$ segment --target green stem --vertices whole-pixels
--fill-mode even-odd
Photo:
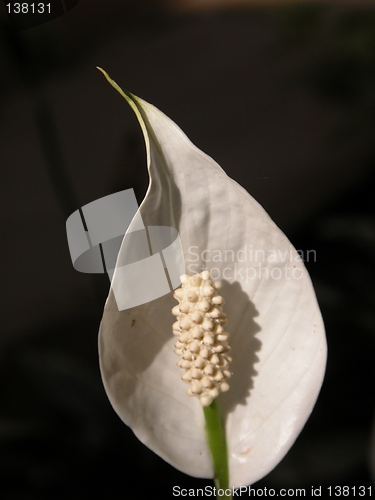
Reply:
[[[231,500],[232,496],[229,491],[229,479],[228,462],[226,441],[225,430],[222,424],[216,399],[215,399],[210,406],[203,408],[206,425],[206,435],[213,462],[215,481],[215,485],[217,489],[224,490],[225,494],[217,497],[221,500]]]

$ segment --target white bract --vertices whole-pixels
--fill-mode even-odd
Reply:
[[[322,383],[326,361],[326,343],[323,323],[310,278],[297,252],[259,204],[239,185],[227,175],[216,162],[193,145],[177,125],[155,107],[131,94],[123,94],[137,115],[145,137],[150,186],[139,210],[145,226],[172,226],[179,232],[188,275],[210,270],[212,279],[222,279],[220,294],[224,297],[230,335],[231,356],[229,390],[216,398],[224,420],[227,439],[230,485],[235,487],[254,483],[273,469],[291,447],[312,411]],[[213,478],[213,469],[205,435],[202,405],[198,397],[188,397],[174,348],[176,337],[172,334],[173,316],[169,313],[176,303],[172,293],[143,305],[119,312],[112,290],[105,305],[99,336],[100,365],[106,392],[116,412],[142,442],[176,468],[193,476]],[[124,242],[118,258],[128,249]]]

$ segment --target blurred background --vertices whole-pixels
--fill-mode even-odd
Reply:
[[[132,187],[140,204],[148,185],[143,137],[132,111],[95,68],[101,65],[119,84],[157,106],[173,119],[199,148],[210,155],[262,205],[299,251],[316,250],[316,261],[305,262],[313,280],[327,330],[329,356],[325,381],[313,414],[285,459],[255,487],[282,488],[371,485],[374,475],[375,446],[374,419],[375,289],[375,212],[374,208],[375,154],[375,6],[373,2],[311,2],[195,0],[84,0],[65,2],[63,15],[37,26],[26,27],[7,15],[6,1],[1,5],[0,86],[0,220],[2,261],[0,361],[0,495],[3,500],[122,498],[172,497],[172,486],[203,487],[212,482],[188,477],[169,466],[140,443],[112,410],[101,382],[97,349],[97,333],[110,281],[105,275],[83,275],[73,270],[66,238],[65,221],[74,210],[98,198]]]

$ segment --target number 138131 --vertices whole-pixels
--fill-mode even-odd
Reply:
[[[351,486],[353,487],[345,486],[330,486],[326,489],[328,489],[328,493],[330,497],[346,497],[350,496],[354,497],[356,496],[360,497],[371,496],[371,486],[367,487],[363,486]]]
[[[38,3],[13,3],[15,4],[8,3],[6,6],[8,10],[8,14],[32,14],[37,13],[41,14],[46,13],[51,14],[51,3],[46,3],[40,2]]]

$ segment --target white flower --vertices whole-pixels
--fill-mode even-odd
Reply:
[[[190,275],[209,268],[213,279],[221,278],[231,344],[230,390],[220,395],[217,399],[225,424],[228,452],[230,486],[249,485],[260,479],[276,466],[292,445],[312,411],[322,383],[326,361],[326,343],[323,323],[310,278],[297,252],[259,204],[239,185],[226,174],[214,160],[195,147],[178,127],[158,109],[132,94],[122,93],[136,113],[145,137],[150,181],[148,192],[140,207],[141,216],[146,226],[172,226],[178,230],[183,248],[187,271]],[[198,398],[188,396],[174,349],[176,338],[172,333],[173,316],[169,312],[177,304],[171,293],[141,306],[119,312],[111,290],[104,310],[99,337],[100,364],[105,389],[116,412],[144,444],[178,469],[193,476],[212,478],[213,471],[209,449],[206,442],[202,406]],[[127,248],[123,242],[119,257]]]

